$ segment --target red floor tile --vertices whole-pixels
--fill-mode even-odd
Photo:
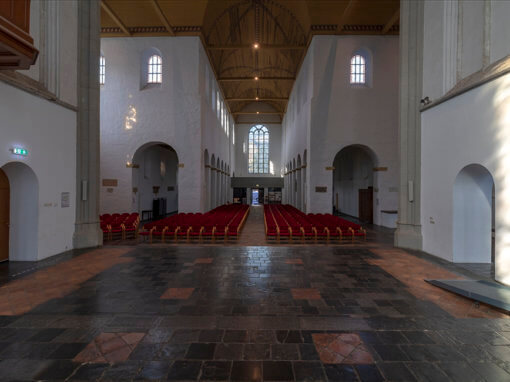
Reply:
[[[101,333],[83,350],[72,360],[76,362],[87,363],[101,363],[106,362],[113,363],[125,361],[128,359],[131,353],[145,335],[144,333]]]
[[[326,334],[320,333],[312,335],[315,346],[322,362],[326,364],[338,364],[342,363],[357,364],[370,364],[374,363],[373,358],[357,334],[351,333]]]
[[[159,298],[164,299],[188,299],[192,294],[195,288],[170,288],[165,291],[165,293]]]
[[[312,300],[321,299],[321,296],[318,290],[314,288],[292,288],[291,291],[292,295],[294,299],[303,299]]]

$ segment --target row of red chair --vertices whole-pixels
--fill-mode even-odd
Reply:
[[[163,242],[168,239],[178,242],[180,238],[189,242],[196,238],[201,242],[205,240],[211,240],[213,243],[217,239],[222,239],[226,241],[230,239],[237,239],[248,214],[249,210],[249,206],[245,205],[222,205],[204,214],[200,213],[181,213],[156,221],[145,224],[143,228],[138,234],[152,242],[154,238],[158,238]]]
[[[325,240],[329,242],[332,238],[340,241],[344,238],[350,238],[353,240],[357,237],[362,237],[366,239],[366,231],[360,225],[330,214],[306,214],[290,205],[264,205],[264,219],[266,231],[266,235],[268,239],[283,240],[293,241],[293,239],[299,239],[303,241],[308,239],[316,242],[319,240]]]
[[[100,215],[100,226],[103,232],[103,234],[108,240],[112,240],[114,236],[120,236],[125,240],[129,234],[136,238],[140,219],[138,213],[123,213],[121,214],[115,213],[113,214],[108,214]]]

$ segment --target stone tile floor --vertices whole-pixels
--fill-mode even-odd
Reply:
[[[449,293],[425,283],[424,278],[463,277],[452,267],[446,268],[437,263],[388,246],[372,245],[352,247],[314,246],[275,247],[165,246],[107,247],[64,258],[46,267],[3,282],[0,289],[0,381],[73,380],[126,381],[130,380],[313,381],[510,381],[510,317],[502,312]]]

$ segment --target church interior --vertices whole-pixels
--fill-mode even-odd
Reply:
[[[5,381],[489,381],[510,381],[510,211],[510,96],[510,0],[0,0],[0,380]]]

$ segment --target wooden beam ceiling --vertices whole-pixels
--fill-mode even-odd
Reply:
[[[158,0],[151,0],[151,2],[158,16],[164,25],[169,35],[173,36],[175,35],[173,31],[173,29],[165,15],[161,9],[157,1]]]
[[[229,111],[238,119],[245,113],[253,114],[243,109],[253,102],[268,105],[264,114],[284,115],[294,82],[312,37],[316,34],[370,34],[375,35],[398,34],[400,0],[249,0],[243,1],[221,0],[101,0],[102,16],[102,36],[107,37],[171,36],[196,35],[201,38]]]

